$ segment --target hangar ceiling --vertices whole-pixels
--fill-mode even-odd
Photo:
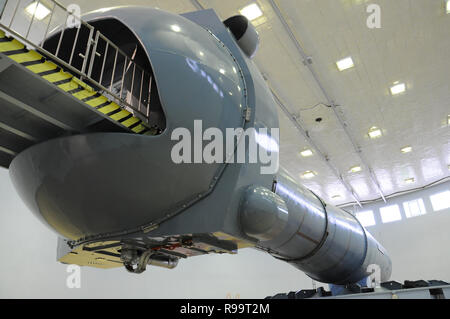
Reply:
[[[367,28],[367,7],[371,2],[363,0],[124,0],[117,0],[114,5],[147,5],[178,13],[193,11],[201,8],[213,8],[222,19],[238,14],[240,9],[255,2],[260,6],[264,16],[254,21],[261,38],[261,46],[255,60],[280,102],[281,150],[281,163],[306,186],[331,203],[338,205],[358,200],[365,201],[421,187],[450,176],[450,81],[450,14],[446,14],[443,0],[376,0],[381,8],[381,29]],[[112,5],[111,1],[82,1],[77,1],[83,13]],[[335,62],[350,56],[355,64],[353,68],[340,72]],[[392,96],[390,89],[397,81],[406,85],[406,92]],[[382,136],[372,140],[367,133],[373,127],[380,128]],[[305,148],[313,151],[312,156],[304,157],[300,154]],[[315,173],[311,179],[304,178],[303,174],[309,171]],[[401,149],[408,146],[412,147],[412,152],[402,153]],[[362,170],[354,173],[349,170],[357,165]],[[311,57],[310,65],[304,63],[304,56]],[[61,0],[67,6],[73,0]]]

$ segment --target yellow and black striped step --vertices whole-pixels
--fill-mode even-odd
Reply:
[[[137,134],[144,135],[153,135],[148,127],[144,125],[143,121],[136,117],[132,114],[115,103],[111,101],[88,85],[69,73],[64,71],[54,63],[48,60],[39,53],[33,50],[28,50],[22,43],[11,37],[6,37],[4,31],[0,30],[0,52],[8,57],[49,82],[55,85],[60,89],[102,113],[106,116],[126,127]]]

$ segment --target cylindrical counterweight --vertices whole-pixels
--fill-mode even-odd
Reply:
[[[257,246],[269,252],[275,257],[291,264],[317,281],[341,285],[357,282],[369,276],[373,269],[380,269],[380,280],[387,281],[391,273],[391,261],[384,248],[370,235],[353,215],[341,209],[326,204],[312,192],[301,186],[286,174],[278,175],[275,192],[263,187],[253,186],[248,189],[241,206],[241,222],[244,232],[249,236],[258,240]]]

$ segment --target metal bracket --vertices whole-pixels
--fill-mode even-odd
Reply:
[[[247,107],[244,111],[244,117],[246,122],[250,122],[251,121],[252,113],[252,109],[249,107]]]
[[[146,251],[140,256],[139,261],[136,268],[134,268],[132,264],[128,263],[125,263],[124,265],[127,270],[128,271],[132,273],[139,274],[143,273],[146,269],[146,267],[148,263],[150,258],[154,253],[154,251],[150,249]]]

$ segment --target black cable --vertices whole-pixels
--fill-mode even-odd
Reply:
[[[387,199],[397,195],[400,195],[413,192],[420,190],[423,190],[430,187],[434,185],[442,182],[446,180],[450,180],[450,176],[447,176],[424,186],[408,190],[396,192],[386,196],[384,197]],[[382,200],[381,196],[380,198],[372,199],[373,200],[360,201],[361,204],[368,204]],[[340,208],[352,205],[357,204],[357,202],[350,202],[342,204],[336,206]]]

